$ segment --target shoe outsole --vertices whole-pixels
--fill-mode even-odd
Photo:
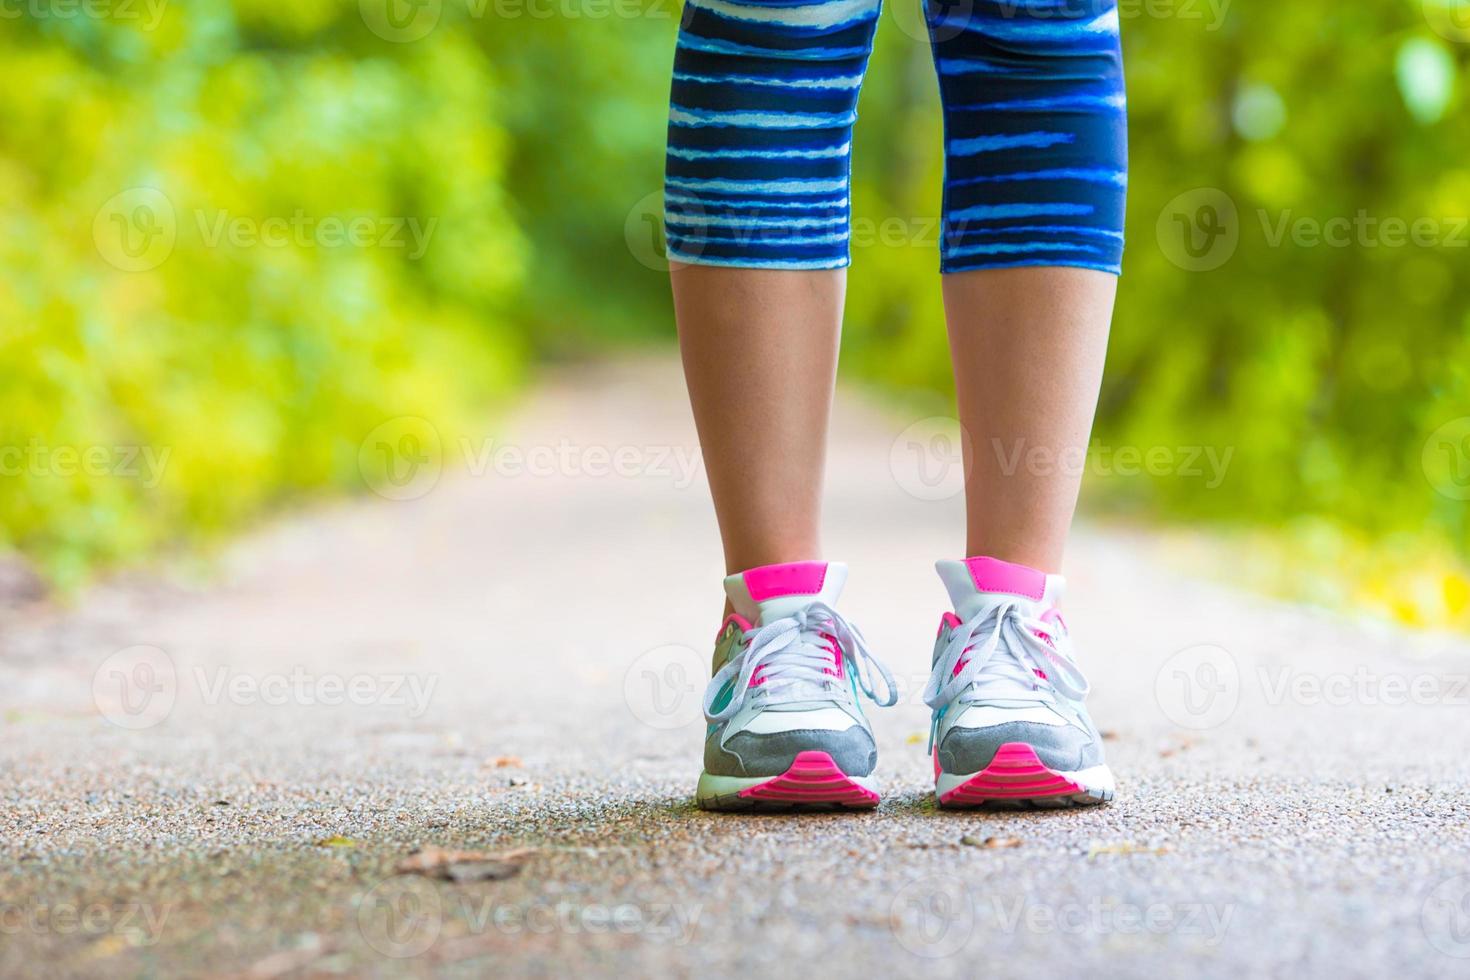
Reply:
[[[729,793],[705,795],[703,784],[696,802],[701,809],[725,812],[790,812],[871,809],[880,803],[879,794],[843,772],[827,752],[804,751],[797,754],[791,766],[781,775],[759,781]]]
[[[1007,743],[1000,746],[988,767],[939,797],[939,805],[946,808],[1056,809],[1099,805],[1111,801],[1114,794],[1111,788],[1089,787],[1041,763],[1033,747],[1025,743]]]

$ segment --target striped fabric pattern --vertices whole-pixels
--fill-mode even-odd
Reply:
[[[858,96],[879,15],[879,0],[687,0],[674,64],[665,188],[665,227],[671,261],[773,269],[834,269],[849,264],[849,170]],[[942,272],[1027,265],[1065,265],[1119,272],[1126,177],[1126,120],[1116,0],[929,0],[926,12],[944,112],[946,174],[943,201]]]

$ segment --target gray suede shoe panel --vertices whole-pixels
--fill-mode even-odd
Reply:
[[[791,767],[797,754],[804,751],[820,751],[828,754],[842,772],[850,776],[867,776],[876,768],[876,748],[872,736],[858,724],[843,731],[822,729],[800,730],[766,734],[741,732],[733,736],[721,748],[718,730],[706,739],[703,766],[708,774],[749,778],[781,775]]]
[[[989,765],[1001,745],[1016,742],[1030,745],[1043,765],[1055,770],[1073,772],[1103,764],[1103,754],[1100,742],[1085,732],[1071,725],[1050,725],[1032,722],[1017,721],[976,729],[957,727],[950,730],[939,747],[939,761],[944,772],[955,774],[977,773]]]

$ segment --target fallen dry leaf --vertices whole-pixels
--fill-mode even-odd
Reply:
[[[1125,841],[1108,844],[1093,840],[1088,847],[1087,859],[1093,859],[1099,856],[1108,855],[1150,854],[1161,855],[1169,852],[1169,848],[1165,845],[1154,848],[1142,846],[1132,841]]]
[[[521,768],[524,764],[519,756],[496,756],[487,760],[487,765],[497,768]]]
[[[537,852],[537,848],[525,847],[497,853],[477,851],[447,850],[431,846],[418,850],[396,864],[395,872],[402,874],[417,874],[457,882],[507,879],[519,873],[525,861]]]
[[[1023,845],[1022,839],[1013,837],[988,837],[982,838],[967,835],[961,838],[961,844],[988,849],[1016,848]]]

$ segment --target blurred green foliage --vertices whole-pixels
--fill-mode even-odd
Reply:
[[[285,495],[360,481],[358,442],[387,417],[415,413],[452,429],[515,381],[525,346],[505,315],[522,287],[528,247],[513,218],[506,184],[508,94],[484,48],[466,34],[443,30],[417,44],[386,44],[367,30],[354,3],[197,2],[163,7],[161,19],[63,17],[52,7],[0,22],[0,56],[14,73],[0,103],[0,445],[5,447],[0,540],[31,554],[60,582],[72,582],[99,563],[148,553],[169,542],[231,527]],[[355,220],[361,234],[345,244],[342,229]]]
[[[36,556],[54,578],[73,580],[98,563],[150,552],[171,541],[228,528],[288,495],[362,483],[358,450],[367,431],[397,414],[433,418],[447,441],[516,384],[525,363],[673,335],[656,232],[669,68],[679,9],[671,0],[203,0],[112,8],[111,16],[60,15],[61,0],[37,0],[0,21],[0,53],[17,83],[0,93],[0,447],[26,447],[29,472],[0,476],[0,542]],[[1218,484],[1178,472],[1100,475],[1093,499],[1133,512],[1287,527],[1295,540],[1422,541],[1401,553],[1470,552],[1470,435],[1451,424],[1470,413],[1470,113],[1464,93],[1470,26],[1456,0],[1376,0],[1249,7],[1226,0],[1122,3],[1132,121],[1129,247],[1096,437],[1100,460],[1120,447],[1230,451],[1229,470]],[[854,261],[844,354],[851,369],[895,391],[949,392],[949,371],[936,271],[941,144],[935,83],[916,3],[888,3],[862,104],[854,161]],[[158,483],[33,464],[37,447],[168,447]],[[368,242],[342,245],[331,222],[367,221]],[[1391,219],[1420,224],[1420,242],[1391,234]],[[160,217],[175,230],[171,245],[147,237]],[[390,242],[393,220],[419,231]],[[1468,614],[1452,595],[1446,615]]]

